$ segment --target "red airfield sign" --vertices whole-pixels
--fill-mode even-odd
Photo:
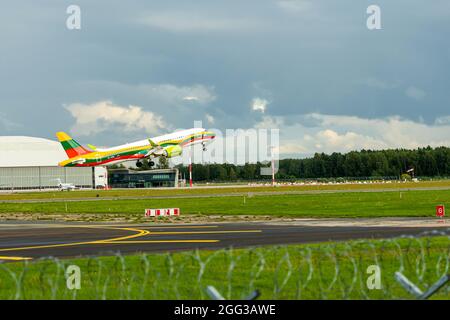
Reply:
[[[440,218],[443,218],[445,215],[445,206],[443,205],[440,205],[436,206],[436,216]]]

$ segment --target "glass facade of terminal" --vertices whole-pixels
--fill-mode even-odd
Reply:
[[[176,187],[178,184],[178,169],[163,169],[159,170],[137,171],[122,169],[117,169],[115,170],[109,170],[108,175],[108,183],[110,188],[142,188],[165,187]]]

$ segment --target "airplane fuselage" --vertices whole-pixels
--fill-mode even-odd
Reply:
[[[164,156],[168,157],[180,155],[182,148],[195,144],[201,143],[205,145],[210,142],[215,138],[215,134],[202,128],[193,128],[155,137],[151,139],[143,140],[106,149],[96,149],[91,152],[75,156],[59,163],[60,166],[69,167],[88,167],[113,164],[126,161],[137,160],[150,157]],[[155,146],[151,144],[158,144],[158,150],[155,150]]]

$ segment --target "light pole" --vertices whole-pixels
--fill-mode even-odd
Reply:
[[[192,166],[191,147],[187,150],[189,150],[189,168],[188,166],[189,170],[189,184],[191,188],[193,187],[192,176]]]
[[[270,150],[271,160],[271,164],[270,168],[268,167],[261,167],[260,170],[260,175],[266,176],[270,176],[271,174],[272,180],[272,186],[275,186],[276,182],[275,179],[275,175],[276,171],[275,166],[274,152],[273,149],[277,148],[274,146],[268,146],[268,150]]]
[[[270,146],[271,157],[271,161],[272,177],[272,186],[275,186],[275,169],[274,164],[275,166],[274,161],[274,154],[273,149],[275,148],[274,146]]]

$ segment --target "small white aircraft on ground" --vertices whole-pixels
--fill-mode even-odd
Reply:
[[[68,190],[67,191],[78,189],[77,188],[74,184],[70,183],[62,183],[62,182],[60,178],[56,178],[58,179],[54,179],[58,182],[58,187],[60,191]]]

